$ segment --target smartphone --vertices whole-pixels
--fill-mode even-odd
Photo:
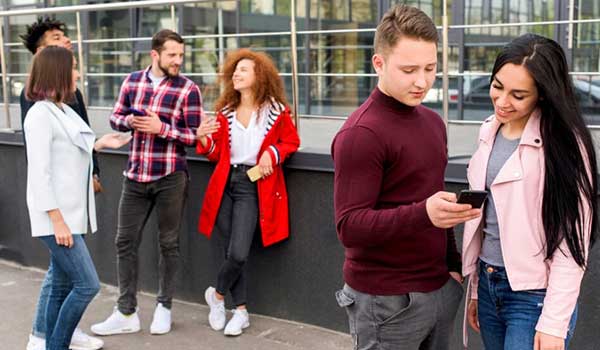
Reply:
[[[481,208],[485,201],[487,197],[487,191],[473,190],[462,190],[459,195],[457,203],[466,204],[470,204],[474,208]]]
[[[262,174],[261,173],[258,165],[256,165],[248,170],[247,173],[248,176],[251,181],[251,182],[255,182],[261,178],[262,178]]]
[[[145,116],[147,115],[144,111],[140,110],[130,107],[129,109],[129,113],[134,115],[135,116]]]

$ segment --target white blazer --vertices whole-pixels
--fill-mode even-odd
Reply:
[[[54,235],[53,226],[47,212],[53,209],[59,209],[67,225],[73,234],[87,234],[88,221],[92,232],[97,230],[94,195],[92,181],[92,152],[95,140],[95,134],[85,122],[67,104],[62,104],[63,111],[52,102],[46,100],[35,103],[28,112],[23,126],[27,143],[28,170],[27,175],[27,201],[33,237]]]

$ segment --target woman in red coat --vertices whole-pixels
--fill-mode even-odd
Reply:
[[[239,335],[250,325],[246,306],[246,276],[244,269],[257,224],[260,225],[263,245],[268,246],[289,237],[288,201],[282,166],[283,161],[299,147],[299,138],[287,107],[283,84],[278,72],[268,55],[242,48],[228,55],[222,70],[223,92],[216,103],[217,117],[204,119],[197,131],[197,152],[217,164],[206,191],[199,220],[199,231],[210,237],[215,224],[222,239],[225,259],[218,272],[216,288],[210,286],[205,293],[205,300],[210,307],[209,322],[214,330],[224,330],[225,335]],[[230,320],[225,327],[226,317],[223,297],[230,292],[236,307]],[[250,180],[247,171],[258,164],[260,178],[256,183]]]

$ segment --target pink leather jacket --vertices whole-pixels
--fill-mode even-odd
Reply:
[[[517,149],[506,162],[492,184],[491,189],[497,212],[503,257],[508,278],[511,288],[516,291],[547,288],[541,315],[536,326],[537,331],[556,336],[565,338],[568,330],[568,325],[579,295],[584,270],[570,257],[568,247],[564,241],[561,245],[561,249],[557,249],[551,260],[545,260],[545,237],[542,219],[542,208],[544,181],[544,163],[543,140],[540,133],[540,111],[536,110],[529,118]],[[470,160],[467,175],[470,187],[475,190],[484,190],[487,165],[497,131],[502,124],[492,115],[483,124],[480,130],[478,148]],[[482,243],[482,217],[465,223],[463,242],[463,276],[469,276],[469,286],[466,293],[473,299],[477,299],[477,290],[478,278],[477,263]],[[591,207],[582,204],[586,244],[586,257],[588,252],[591,227]]]

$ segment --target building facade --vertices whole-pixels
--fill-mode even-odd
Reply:
[[[534,32],[552,38],[560,43],[567,52],[581,106],[591,126],[600,123],[600,1],[592,0],[449,0],[449,120],[481,120],[492,112],[488,93],[490,72],[497,52],[507,41],[526,32]],[[371,63],[374,30],[379,19],[388,8],[398,2],[406,3],[420,8],[432,17],[438,26],[442,25],[443,0],[297,0],[296,5],[298,59],[299,113],[306,118],[331,117],[345,117],[365,100],[377,82]],[[291,0],[227,0],[223,1],[205,1],[175,6],[176,29],[186,38],[186,56],[183,72],[195,80],[202,89],[206,108],[210,110],[219,92],[217,80],[219,63],[229,51],[241,47],[249,47],[267,52],[274,58],[283,77],[291,102],[292,70],[290,20]],[[124,76],[149,64],[150,36],[160,29],[173,27],[170,6],[118,10],[81,12],[85,75],[84,88],[90,106],[109,107],[114,103]],[[16,103],[24,83],[31,56],[18,40],[26,25],[36,20],[34,15],[9,16],[4,23],[5,45],[11,102]],[[2,0],[3,9],[50,8],[60,6],[94,4],[98,2],[67,0]],[[441,111],[442,81],[440,76],[424,101],[428,106]],[[56,15],[68,24],[70,38],[76,40],[75,13]],[[571,25],[553,22],[568,20],[571,16],[576,20],[595,19],[599,21]],[[490,24],[523,23],[544,22],[540,25],[503,26]],[[575,5],[572,11],[568,6],[572,1]]]

